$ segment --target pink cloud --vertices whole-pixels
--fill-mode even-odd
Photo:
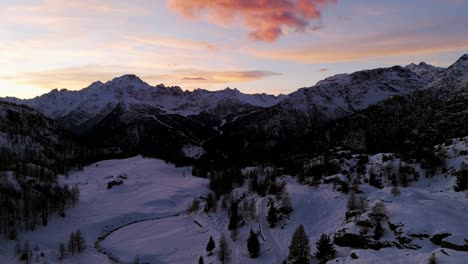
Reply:
[[[254,40],[269,42],[273,42],[284,34],[283,28],[292,29],[298,31],[304,31],[309,25],[311,21],[320,20],[321,14],[321,10],[328,5],[336,2],[338,0],[192,0],[188,1],[184,0],[168,0],[170,8],[176,11],[185,17],[192,19],[203,18],[208,20],[214,23],[224,25],[232,23],[235,19],[241,19],[243,23],[249,30],[249,37]]]

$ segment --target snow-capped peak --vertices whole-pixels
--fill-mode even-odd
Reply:
[[[301,89],[291,94],[288,99],[281,103],[284,107],[303,111],[312,115],[320,115],[326,118],[337,118],[367,107],[392,96],[408,94],[418,89],[423,87],[429,82],[429,78],[421,76],[412,70],[405,67],[395,66],[394,67],[360,71],[350,74],[339,74],[325,79],[319,82],[314,86]],[[416,64],[415,67],[421,67]]]
[[[435,88],[439,88],[443,89],[446,87],[451,87],[452,91],[454,88],[453,84],[461,84],[460,88],[461,88],[468,83],[468,54],[464,54],[466,55],[461,56],[457,61],[445,70],[440,73],[428,87],[432,89]],[[451,83],[453,85],[447,85]]]
[[[428,64],[424,62],[419,62],[421,63],[417,64],[412,63],[404,67],[412,71],[422,78],[426,79],[427,81],[431,81],[439,74],[445,69]]]
[[[464,54],[466,55],[461,56],[454,64],[449,67],[450,70],[454,70],[458,71],[458,74],[460,77],[468,74],[468,54]]]
[[[113,79],[104,83],[98,81],[79,91],[55,90],[45,95],[28,100],[22,100],[11,98],[6,100],[27,105],[38,110],[44,114],[55,119],[67,119],[71,126],[78,126],[97,117],[103,117],[119,104],[132,105],[144,105],[159,108],[163,113],[187,115],[197,114],[203,111],[211,111],[215,114],[227,115],[226,107],[236,111],[242,105],[253,107],[267,107],[272,106],[281,101],[285,96],[277,96],[261,94],[243,94],[239,90],[228,88],[218,91],[210,91],[199,89],[192,91],[183,91],[179,86],[167,87],[163,84],[152,86],[142,80],[134,74],[127,74]],[[222,104],[222,113],[216,113]],[[234,105],[238,107],[229,107]]]

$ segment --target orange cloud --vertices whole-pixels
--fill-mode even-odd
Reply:
[[[273,42],[285,33],[285,28],[303,32],[309,25],[311,21],[320,19],[322,9],[329,4],[337,2],[334,0],[192,0],[188,1],[184,0],[168,0],[170,8],[176,11],[185,17],[195,19],[200,16],[205,18],[212,22],[223,25],[231,23],[237,18],[241,18],[250,31],[249,35],[250,39],[268,42]]]

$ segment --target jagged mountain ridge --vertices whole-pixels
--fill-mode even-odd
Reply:
[[[8,101],[27,105],[62,123],[65,127],[74,128],[81,126],[87,122],[86,129],[97,123],[114,109],[118,104],[123,103],[127,105],[144,105],[152,107],[165,114],[196,115],[202,112],[208,112],[218,116],[222,116],[259,107],[269,107],[284,99],[283,95],[276,96],[264,94],[244,94],[236,89],[227,89],[213,92],[201,89],[197,89],[193,91],[184,91],[179,87],[167,87],[163,85],[151,86],[134,75],[123,75],[105,83],[97,81],[81,91],[54,90],[45,95],[28,100],[20,100],[13,98],[7,98]]]
[[[343,125],[345,120],[353,120],[361,113],[401,98],[409,98],[414,94],[434,93],[435,83],[460,82],[464,80],[464,66],[456,64],[447,69],[438,68],[424,63],[409,65],[405,67],[397,66],[337,75],[321,81],[314,86],[300,89],[286,96],[252,95],[245,95],[234,89],[212,92],[199,89],[191,92],[182,90],[178,87],[150,86],[133,75],[124,75],[106,83],[97,82],[82,91],[55,90],[48,94],[31,100],[21,101],[9,98],[8,100],[34,105],[40,112],[46,112],[64,126],[84,129],[82,137],[93,144],[108,147],[120,147],[129,153],[143,153],[164,158],[169,156],[177,158],[183,148],[204,146],[205,150],[219,156],[227,157],[231,155],[240,156],[247,152],[252,153],[254,159],[256,154],[274,149],[285,153],[312,152],[325,145],[341,144],[362,149],[363,144],[351,144],[341,137],[332,138],[339,129],[332,128],[334,123]],[[405,111],[414,111],[411,107],[400,109],[388,107],[389,111],[381,110],[384,114],[373,117],[379,119],[375,123],[384,122],[383,117],[399,114],[406,116]],[[353,124],[344,134],[356,133],[357,127],[369,134],[368,128]],[[62,100],[73,111],[69,113],[59,107]],[[427,96],[419,96],[422,103]],[[403,121],[401,125],[411,126]],[[388,126],[381,126],[391,130]]]
[[[383,101],[347,118],[342,119],[331,125],[325,134],[329,134],[333,145],[342,145],[357,149],[374,152],[385,151],[403,151],[418,148],[429,147],[435,144],[440,144],[446,139],[464,136],[468,135],[468,55],[464,55],[446,70],[437,75],[431,83],[424,88],[406,96],[400,96]]]
[[[237,119],[230,130],[233,133],[244,133],[256,137],[260,136],[270,140],[297,138],[302,136],[330,121],[348,116],[379,102],[395,96],[410,94],[425,87],[435,76],[428,78],[429,73],[421,68],[432,67],[426,64],[422,64],[411,67],[404,67],[398,66],[361,71],[350,74],[342,74],[331,77],[319,82],[314,87],[302,88],[291,94],[286,99],[274,106],[252,115]],[[416,70],[426,73],[420,76]],[[439,71],[435,70],[431,73],[437,75]]]
[[[233,155],[244,161],[259,156],[280,160],[294,154],[303,154],[320,152],[335,146],[343,146],[360,151],[377,152],[405,152],[438,144],[451,137],[460,137],[468,134],[467,118],[468,114],[467,61],[468,56],[464,55],[456,63],[444,70],[439,69],[432,72],[436,75],[427,79],[427,75],[415,77],[422,86],[417,85],[403,93],[394,92],[393,95],[385,97],[359,109],[348,108],[350,112],[343,112],[341,116],[330,117],[323,114],[315,103],[308,103],[307,96],[301,96],[303,103],[292,103],[289,98],[273,107],[240,118],[226,125],[222,136],[217,138],[206,147],[219,155]],[[369,71],[388,72],[399,71],[415,78],[407,67],[386,68]],[[378,83],[380,88],[394,91],[392,86],[375,80],[378,78],[362,78],[362,83],[371,82]],[[353,73],[355,79],[368,75],[368,71]],[[316,92],[313,87],[303,89],[302,94]],[[363,85],[364,94],[369,92],[368,86]],[[405,77],[400,80],[405,85]],[[346,91],[351,88],[343,86]],[[318,97],[311,97],[314,101]],[[304,105],[309,107],[300,109]],[[365,95],[356,99],[365,98]]]

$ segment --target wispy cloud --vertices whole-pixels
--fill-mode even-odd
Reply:
[[[149,45],[156,45],[165,47],[174,48],[194,50],[217,51],[218,47],[211,43],[203,41],[199,41],[187,39],[182,39],[162,37],[137,37],[129,39],[138,43]]]
[[[207,79],[203,77],[185,77],[180,80],[184,81],[206,81]]]
[[[282,74],[270,71],[253,70],[251,71],[234,70],[230,71],[217,71],[202,69],[189,69],[167,70],[152,68],[134,68],[123,65],[87,65],[89,66],[72,67],[49,70],[45,71],[27,72],[21,72],[14,75],[6,76],[0,76],[1,80],[13,80],[23,85],[33,85],[37,87],[48,89],[57,88],[65,88],[73,90],[84,88],[93,82],[98,80],[103,81],[109,80],[117,76],[129,73],[134,73],[140,76],[146,81],[153,84],[160,83],[166,83],[172,85],[182,85],[186,88],[197,88],[201,85],[210,87],[212,85],[225,85],[231,83],[239,83],[259,80],[273,76],[281,75]],[[161,72],[156,74],[150,72]]]
[[[286,33],[285,29],[299,31],[303,31],[309,26],[311,22],[320,20],[321,14],[321,10],[326,6],[337,1],[335,0],[245,0],[168,0],[170,7],[185,17],[193,19],[200,18],[206,19],[212,22],[225,25],[231,23],[238,18],[241,18],[244,24],[250,31],[249,36],[251,39],[269,42],[273,42],[278,39],[281,35]],[[318,26],[312,26],[313,29]]]
[[[256,70],[246,71],[242,70],[224,71],[218,71],[195,69],[183,69],[179,70],[175,70],[164,74],[147,75],[143,78],[153,80],[166,80],[174,82],[180,79],[180,83],[189,87],[199,87],[199,85],[226,85],[230,83],[238,83],[255,81],[274,76],[278,76],[282,74],[280,73],[269,71]]]
[[[324,42],[317,44],[305,45],[280,49],[249,49],[247,52],[251,55],[270,59],[296,62],[303,63],[333,63],[354,61],[388,57],[403,56],[411,56],[437,53],[451,51],[464,50],[468,50],[468,35],[464,34],[460,34],[455,38],[451,36],[453,33],[440,27],[427,32],[430,26],[426,26],[419,29],[416,27],[410,28],[406,31],[383,32],[378,34],[370,33],[366,35],[356,36],[343,36],[340,41],[328,43]],[[452,25],[452,31],[463,26],[462,21],[458,21]],[[460,28],[460,32],[465,31]]]

